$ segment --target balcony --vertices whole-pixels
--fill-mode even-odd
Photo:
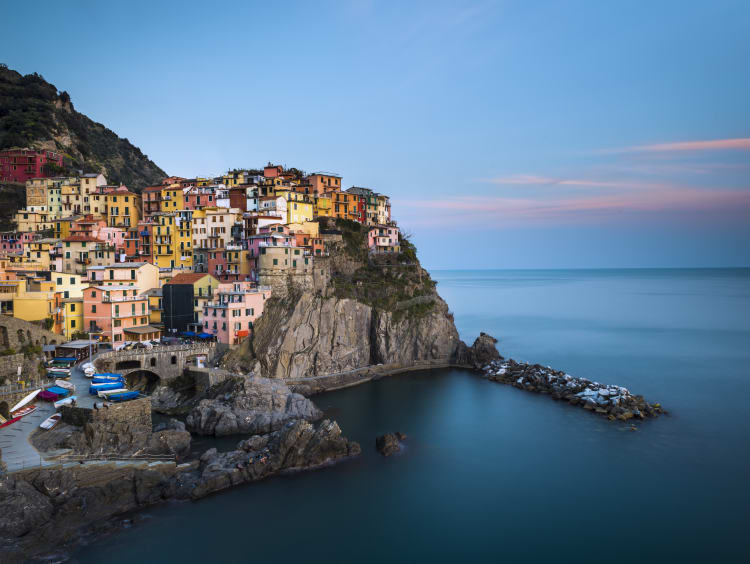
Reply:
[[[79,264],[87,265],[91,264],[91,259],[89,258],[80,258],[80,257],[75,259],[75,262]]]
[[[115,297],[107,296],[102,296],[102,303],[116,303],[123,302],[142,301],[146,301],[147,298],[138,296],[113,296]],[[131,315],[136,315],[135,313]]]

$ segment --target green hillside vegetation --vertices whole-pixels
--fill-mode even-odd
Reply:
[[[103,172],[110,184],[124,184],[138,192],[146,186],[155,184],[168,175],[126,139],[121,138],[109,129],[75,110],[67,92],[61,92],[37,73],[24,76],[0,63],[0,149],[27,147],[59,151],[65,155],[66,168],[71,171]]]

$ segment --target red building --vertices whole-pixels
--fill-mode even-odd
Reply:
[[[39,178],[53,176],[54,172],[49,170],[49,165],[63,166],[63,155],[51,151],[23,149],[0,150],[0,181],[22,183],[33,178]]]

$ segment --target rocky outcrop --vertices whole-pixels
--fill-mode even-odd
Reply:
[[[312,402],[301,395],[291,392],[283,381],[257,377],[241,377],[221,383],[208,391],[209,399],[203,399],[187,416],[186,423],[189,430],[202,435],[263,434],[277,430],[290,420],[297,419],[312,421],[319,419],[323,415]]]
[[[376,448],[382,455],[387,457],[400,451],[401,449],[401,441],[406,437],[401,433],[389,433],[376,438]]]
[[[294,299],[275,299],[270,301],[257,325],[254,338],[245,342],[240,352],[229,357],[226,364],[237,370],[245,371],[257,368],[264,377],[295,380],[349,371],[379,364],[397,364],[408,366],[416,363],[440,365],[450,364],[458,348],[460,340],[447,306],[436,294],[432,297],[430,311],[416,317],[378,309],[353,299],[328,297],[310,292],[304,292]]]
[[[483,375],[490,380],[511,385],[523,390],[550,395],[553,399],[562,400],[613,420],[627,421],[634,418],[643,419],[665,413],[660,404],[647,402],[642,396],[633,394],[624,387],[602,384],[583,378],[577,378],[563,372],[536,364],[519,363],[510,359],[492,361],[482,368]]]
[[[279,430],[263,436],[256,435],[239,443],[236,450],[225,453],[217,453],[215,448],[205,452],[201,459],[200,479],[191,494],[195,498],[245,482],[259,480],[279,472],[314,468],[335,462],[342,459],[360,454],[361,449],[358,443],[349,440],[342,436],[340,428],[335,421],[324,420],[317,427],[306,421],[296,420],[288,423]]]

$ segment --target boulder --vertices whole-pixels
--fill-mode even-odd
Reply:
[[[376,449],[384,456],[389,456],[400,451],[401,447],[397,434],[393,433],[387,433],[376,438]]]

